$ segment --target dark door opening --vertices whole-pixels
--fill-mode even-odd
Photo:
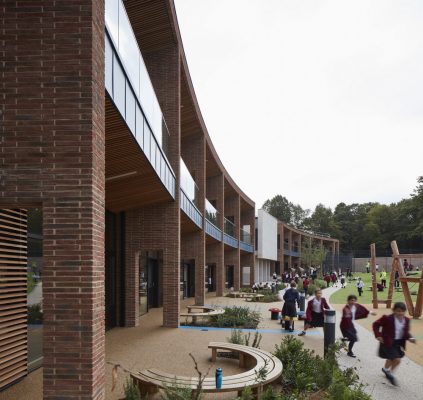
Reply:
[[[230,265],[227,265],[226,268],[226,287],[230,289],[231,288],[234,286],[234,266]]]
[[[147,288],[148,304],[148,308],[154,308],[159,307],[159,269],[158,260],[154,258],[147,258]]]
[[[214,292],[216,289],[216,265],[214,264],[210,264],[207,266],[206,275],[206,281],[208,292]]]
[[[184,262],[182,268],[183,287],[184,293],[184,298],[189,297],[194,297],[195,295],[195,264],[191,263]]]

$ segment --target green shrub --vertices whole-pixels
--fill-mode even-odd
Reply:
[[[246,329],[256,329],[260,321],[261,316],[260,312],[251,310],[245,306],[234,306],[230,307],[224,307],[225,312],[226,313],[210,317],[209,321],[207,326],[220,327],[245,328]]]
[[[231,337],[226,339],[230,343],[248,346],[250,346],[251,336],[251,332],[245,333],[244,335],[240,329],[235,329],[231,330]],[[251,342],[251,347],[258,348],[260,344],[262,337],[262,335],[257,331],[255,331],[252,343]]]
[[[322,279],[315,279],[314,284],[315,285],[319,288],[322,289],[326,288],[327,286],[326,282]]]
[[[322,390],[325,394],[325,399],[338,400],[359,400],[357,399],[369,400],[372,398],[363,392],[363,386],[359,382],[358,376],[353,368],[349,368],[341,370],[337,362],[340,350],[345,345],[338,343],[330,347],[324,359],[317,355],[312,351],[304,348],[304,344],[292,336],[287,336],[276,349],[274,355],[282,361],[284,368],[281,382],[284,392],[293,394],[300,397],[304,396],[308,393]]]
[[[277,294],[267,293],[262,296],[264,297],[259,297],[253,298],[249,301],[253,302],[259,302],[268,303],[280,301],[280,300]]]
[[[27,309],[27,318],[28,324],[42,324],[42,320],[43,314],[41,310],[41,304],[33,304],[35,305],[28,306]]]
[[[248,293],[252,293],[252,289],[247,287],[245,288],[240,288],[239,292],[240,291],[241,292]]]
[[[124,384],[124,388],[125,400],[141,400],[141,395],[138,386],[137,386],[128,378]]]

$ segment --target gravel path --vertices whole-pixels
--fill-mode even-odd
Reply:
[[[357,355],[356,359],[348,357],[344,351],[340,356],[339,360],[340,366],[356,368],[362,382],[367,385],[366,392],[370,394],[375,400],[396,400],[400,399],[415,400],[423,400],[423,367],[415,363],[407,357],[404,357],[396,373],[399,383],[398,388],[392,385],[387,381],[381,369],[385,361],[377,357],[378,343],[374,337],[373,333],[356,323],[356,327],[358,334],[359,342],[355,344],[353,351]],[[324,289],[324,296],[330,300],[330,295],[341,288],[332,288]],[[337,311],[337,338],[342,336],[338,326],[342,315]],[[422,346],[421,342],[414,345],[408,342],[407,349],[408,352],[413,351],[413,346]],[[350,293],[346,291],[346,296]]]

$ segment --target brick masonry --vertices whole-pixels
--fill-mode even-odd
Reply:
[[[5,1],[2,6],[2,66],[1,70],[2,128],[0,159],[0,207],[42,207],[44,243],[43,279],[44,340],[43,399],[104,399],[105,368],[104,361],[104,86],[104,2],[100,0],[54,2],[41,0],[36,2]]]

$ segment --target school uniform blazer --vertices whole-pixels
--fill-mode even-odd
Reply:
[[[349,305],[345,305],[342,311],[342,317],[340,325],[341,330],[344,331],[353,328],[353,324],[352,315]],[[355,320],[366,318],[368,316],[369,312],[365,307],[359,304],[355,304],[356,307]]]
[[[312,319],[313,301],[314,299],[310,300],[309,300],[307,304],[306,315],[305,317],[306,321],[311,321]],[[323,298],[322,296],[320,305],[321,309],[320,312],[323,313],[324,311],[324,309],[330,309],[330,308],[325,298]]]
[[[389,315],[390,316],[385,315],[380,318],[373,323],[373,330],[376,338],[381,337],[383,338],[383,344],[387,347],[392,347],[395,339],[395,318],[393,314]],[[410,319],[404,316],[405,320],[405,324],[403,332],[403,342],[402,346],[405,348],[406,339],[407,340],[411,338],[410,331]]]

